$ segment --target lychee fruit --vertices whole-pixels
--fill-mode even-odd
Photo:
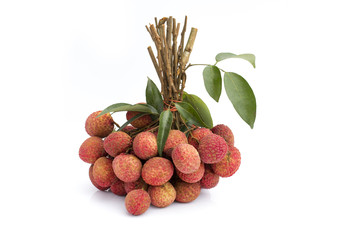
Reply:
[[[221,161],[224,157],[228,150],[228,147],[226,142],[221,136],[214,134],[210,134],[202,138],[199,144],[199,149],[198,149],[200,157],[203,162],[208,164],[212,164]]]
[[[200,182],[192,183],[187,183],[183,181],[179,180],[174,184],[174,185],[176,192],[176,200],[177,202],[186,203],[190,202],[194,200],[200,195],[201,187]]]
[[[173,186],[170,182],[166,182],[166,183],[160,186],[151,186],[148,188],[148,192],[150,196],[152,205],[156,206],[157,207],[162,208],[166,207],[170,205],[175,201],[176,195],[176,191]]]
[[[146,190],[148,189],[148,187],[147,183],[144,182],[142,178],[138,178],[140,179],[134,182],[126,182],[125,181],[124,186],[126,193],[128,193],[133,190],[137,189],[141,189]]]
[[[84,162],[93,164],[98,158],[102,157],[107,155],[104,149],[103,144],[103,140],[99,137],[89,137],[89,138],[85,140],[82,144],[79,149],[79,156]]]
[[[155,156],[158,154],[157,139],[155,135],[153,133],[149,132],[140,132],[134,139],[133,144],[133,148],[135,155],[141,159],[146,160]]]
[[[205,165],[205,170],[204,175],[201,180],[200,183],[202,188],[209,189],[214,187],[218,184],[219,180],[219,175],[215,174],[212,169],[210,165]]]
[[[164,147],[163,152],[169,156],[171,156],[172,150],[178,145],[184,143],[188,143],[186,135],[182,132],[178,130],[170,130],[169,134]]]
[[[223,137],[229,146],[233,146],[234,144],[234,136],[230,128],[227,126],[223,124],[219,124],[212,128],[211,131],[215,134],[219,135],[219,136]]]
[[[109,187],[102,187],[97,184],[94,179],[93,174],[93,165],[94,164],[90,165],[89,172],[89,177],[92,184],[98,189],[102,191],[106,191]]]
[[[132,191],[128,193],[125,199],[125,205],[128,212],[133,215],[139,215],[144,213],[149,207],[151,203],[151,200],[149,195],[145,190],[141,189],[135,189],[137,190],[132,190]]]
[[[126,192],[124,186],[124,182],[119,179],[116,177],[114,181],[112,183],[110,187],[111,192],[115,194],[116,195],[121,196],[125,196],[126,194]]]
[[[172,154],[172,159],[175,166],[179,171],[183,173],[188,174],[195,172],[199,169],[200,165],[201,162],[200,157],[196,149],[196,148],[189,144],[179,144],[173,149]]]
[[[91,136],[97,136],[103,138],[107,136],[113,131],[114,127],[114,122],[112,116],[108,113],[105,114],[97,118],[97,116],[103,111],[97,111],[88,116],[85,125],[86,132]]]
[[[188,137],[188,143],[192,145],[198,150],[199,142],[203,137],[207,135],[212,134],[212,131],[210,129],[204,128],[197,128],[190,133]]]
[[[115,157],[121,153],[123,153],[126,151],[127,151],[131,144],[131,138],[127,133],[120,131],[116,132],[114,132],[109,135],[109,136],[105,138],[104,143],[104,148],[107,153],[113,157]]]
[[[144,115],[135,120],[131,122],[132,123],[130,124],[136,128],[142,128],[146,126],[152,122],[152,117],[149,115]],[[129,120],[137,115],[142,113],[143,112],[129,111],[126,114],[126,119]],[[138,103],[141,104],[146,104],[144,103]]]
[[[130,125],[128,125],[124,127],[121,131],[126,132],[124,133],[129,133],[131,131],[135,130],[136,128]]]
[[[93,167],[93,173],[94,181],[100,186],[105,188],[106,187],[110,187],[112,183],[115,179],[116,177],[112,167],[112,161],[109,159],[105,157],[100,157],[102,158],[97,159]]]
[[[150,159],[143,165],[142,172],[142,177],[145,182],[150,185],[154,186],[158,186],[163,184],[170,180],[173,174],[174,170],[172,162],[170,160],[160,157],[155,157]]]
[[[193,183],[197,182],[201,180],[204,174],[205,170],[204,164],[205,163],[201,162],[199,169],[195,172],[188,174],[187,174],[180,172],[176,167],[176,172],[179,178],[184,181],[188,183]]]
[[[240,167],[241,161],[241,155],[239,151],[236,147],[233,146],[229,147],[229,148],[227,153],[223,159],[223,160],[217,163],[211,165],[214,172],[218,175],[222,177],[229,177],[233,175],[238,169]]]
[[[141,161],[135,156],[131,154],[119,154],[113,161],[112,166],[115,173],[117,177],[121,180],[125,182],[132,182],[137,181],[140,177],[141,173],[142,165]]]

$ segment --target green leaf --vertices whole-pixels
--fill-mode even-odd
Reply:
[[[120,109],[122,107],[126,107],[131,106],[131,104],[123,103],[115,103],[117,104],[113,104],[104,109],[97,117],[97,118],[107,113],[114,112],[118,109]]]
[[[158,114],[157,110],[154,107],[147,104],[137,104],[133,105],[125,103],[119,103],[111,105],[102,111],[97,117],[99,117],[107,113],[114,112],[112,113],[123,111],[134,111],[147,113],[152,114]]]
[[[162,156],[163,150],[170,131],[172,124],[173,116],[171,111],[169,110],[165,110],[160,114],[159,123],[159,127],[157,139],[158,149],[159,156]]]
[[[199,115],[203,122],[206,124],[207,128],[212,128],[213,126],[213,121],[209,110],[206,104],[197,96],[192,94],[187,94],[185,91],[183,97],[183,102],[186,102],[190,104],[196,111]]]
[[[185,120],[191,124],[202,127],[207,127],[207,126],[203,121],[197,112],[192,106],[192,105],[186,102],[183,102],[179,103],[175,103],[175,105],[178,111]]]
[[[133,117],[123,124],[117,131],[120,131],[129,124],[135,120],[145,115],[149,115],[146,113],[141,113],[139,114],[138,114]]]
[[[160,113],[163,111],[164,105],[163,100],[161,94],[159,90],[155,84],[152,80],[148,78],[148,80],[146,90],[146,103],[152,106]]]
[[[209,95],[217,102],[218,102],[221,94],[222,88],[221,74],[219,68],[215,66],[211,65],[213,66],[208,66],[204,68],[203,72],[203,76],[205,87]]]
[[[241,54],[237,55],[232,53],[218,53],[215,58],[217,62],[219,62],[226,59],[233,58],[238,58],[243,59],[251,63],[254,68],[256,67],[255,64],[255,55],[253,54]]]
[[[256,116],[256,99],[252,89],[245,79],[241,76],[235,73],[231,72],[226,72],[224,75],[224,84],[226,92],[228,97],[232,103],[235,109],[242,119],[252,128],[253,128]]]

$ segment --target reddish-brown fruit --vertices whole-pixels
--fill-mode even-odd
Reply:
[[[97,184],[94,179],[93,174],[93,165],[94,164],[90,165],[89,172],[89,177],[92,184],[98,189],[102,191],[104,191],[108,189],[110,187],[102,187]]]
[[[142,178],[138,178],[140,179],[134,182],[126,182],[125,181],[124,186],[126,193],[128,193],[133,190],[137,189],[141,189],[146,190],[148,189],[148,187],[147,183],[144,182]]]
[[[196,149],[196,148],[189,144],[180,144],[174,148],[172,152],[172,156],[173,162],[175,166],[179,171],[183,173],[188,174],[195,172],[199,169],[200,165],[201,162],[200,157]]]
[[[167,159],[160,157],[155,157],[150,159],[143,165],[142,172],[142,177],[145,182],[150,185],[154,186],[158,186],[163,184],[170,180],[173,174],[174,170],[172,162]]]
[[[121,196],[125,196],[126,194],[126,192],[124,186],[124,182],[119,179],[116,177],[114,181],[112,183],[110,187],[111,192],[115,194],[116,195]]]
[[[155,156],[158,154],[157,139],[157,138],[153,133],[149,132],[140,132],[134,139],[133,144],[133,148],[135,155],[141,159],[146,160]]]
[[[131,144],[131,138],[127,133],[120,131],[116,132],[114,132],[109,135],[109,136],[105,138],[104,143],[104,148],[107,153],[113,157],[115,157],[121,153],[123,153],[126,151],[127,151]]]
[[[180,180],[176,181],[176,182],[174,186],[176,191],[176,198],[175,200],[179,202],[186,203],[190,202],[194,200],[200,195],[201,187],[200,182],[192,183],[187,183]]]
[[[94,180],[99,186],[104,187],[110,187],[112,183],[115,179],[116,177],[114,172],[112,168],[112,161],[109,159],[105,157],[102,157],[98,159],[97,160],[94,164],[93,169],[93,174]]]
[[[157,206],[155,207],[163,208],[168,206],[172,204],[174,201],[176,197],[176,191],[173,186],[170,182],[168,182],[160,186],[150,186],[148,190],[148,192],[150,196],[152,205]]]
[[[228,150],[228,147],[226,142],[221,136],[214,134],[209,134],[201,139],[198,150],[201,159],[204,163],[211,164],[221,161],[224,157]]]
[[[97,116],[103,111],[97,111],[88,116],[85,125],[86,132],[91,136],[95,136],[103,138],[107,136],[113,131],[114,127],[114,122],[112,116],[108,113],[101,116],[97,118]]]
[[[230,147],[234,145],[234,136],[230,128],[227,126],[223,124],[219,124],[212,128],[211,131],[215,134],[219,135],[219,136],[223,137]]]
[[[144,213],[149,207],[151,203],[151,200],[149,194],[144,190],[140,189],[136,189],[128,193],[125,199],[125,205],[128,212],[133,215],[139,215]]]
[[[135,156],[131,154],[120,154],[114,159],[112,164],[114,172],[119,179],[125,182],[132,182],[137,181],[140,177],[141,173],[142,165],[141,161]]]
[[[128,125],[124,127],[121,131],[126,132],[124,133],[129,133],[131,131],[136,129],[136,128],[130,125]]]
[[[198,128],[194,130],[189,134],[188,139],[189,144],[193,145],[198,150],[199,142],[203,137],[207,135],[212,134],[212,131],[210,129],[204,128]]]
[[[188,143],[186,135],[182,132],[178,130],[170,130],[169,134],[164,147],[163,152],[169,156],[171,156],[172,151],[177,145],[185,143]]]
[[[179,178],[184,181],[189,183],[193,183],[197,182],[201,180],[204,174],[205,170],[204,164],[202,161],[199,168],[196,172],[188,174],[187,174],[180,172],[176,167],[176,172]]]
[[[222,161],[219,162],[212,165],[213,172],[222,177],[229,177],[233,175],[239,168],[241,163],[241,155],[239,151],[236,147],[232,146],[230,146],[228,151],[225,157],[224,157]]]
[[[84,162],[93,164],[97,159],[101,157],[106,156],[106,153],[103,146],[103,141],[101,138],[97,137],[89,137],[89,138],[85,140],[82,144],[79,149],[79,156]]]
[[[152,122],[152,117],[149,115],[145,115],[131,122],[131,125],[135,127],[136,128],[142,128],[146,126]],[[143,112],[129,111],[126,114],[126,119],[129,120],[137,115],[142,113]],[[141,104],[145,104],[143,103],[138,103]]]
[[[201,185],[202,188],[209,189],[214,187],[218,184],[219,180],[219,175],[215,174],[212,169],[210,165],[205,165],[205,170],[204,175],[200,181]]]

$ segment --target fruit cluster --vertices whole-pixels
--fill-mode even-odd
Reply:
[[[128,212],[134,215],[139,215],[145,212],[151,204],[160,208],[167,207],[175,201],[185,203],[195,200],[200,194],[201,188],[210,189],[217,185],[220,177],[231,177],[238,169],[241,162],[240,152],[234,145],[234,138],[230,128],[222,124],[216,126],[211,129],[203,128],[195,128],[186,134],[179,130],[171,129],[165,144],[162,157],[158,157],[157,130],[153,129],[142,131],[137,134],[131,134],[136,130],[145,126],[152,121],[149,115],[142,116],[131,122],[132,126],[127,126],[120,131],[114,131],[114,122],[110,114],[108,113],[97,118],[101,111],[93,113],[87,118],[85,128],[90,137],[83,142],[79,150],[79,156],[85,162],[91,164],[89,170],[89,177],[93,185],[100,190],[105,191],[109,189],[116,195],[125,196],[125,205]],[[126,113],[128,120],[139,113],[130,111]]]

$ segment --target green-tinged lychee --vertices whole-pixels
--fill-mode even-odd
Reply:
[[[107,155],[104,149],[103,145],[103,141],[101,138],[97,137],[89,137],[89,138],[85,140],[82,144],[79,149],[79,156],[84,162],[93,164],[98,158],[102,157]]]
[[[128,193],[133,190],[137,189],[141,189],[146,190],[148,189],[148,187],[147,183],[144,182],[142,178],[138,178],[140,179],[134,182],[126,182],[125,181],[124,186],[126,193]]]
[[[219,136],[223,137],[230,147],[234,145],[234,136],[230,128],[227,126],[223,124],[219,124],[212,128],[211,131],[215,134],[219,135]]]
[[[116,132],[114,132],[109,135],[109,136],[105,138],[104,143],[104,148],[107,153],[113,157],[115,157],[121,153],[123,153],[127,151],[131,144],[131,138],[127,133],[120,131]]]
[[[221,161],[224,157],[228,150],[228,147],[226,142],[221,136],[214,134],[209,134],[201,139],[198,150],[201,159],[204,163],[211,164]]]
[[[179,180],[178,179],[174,185],[174,187],[176,191],[176,201],[184,203],[186,203],[190,202],[194,200],[200,195],[201,187],[200,182],[192,183],[187,183],[183,181]]]
[[[152,205],[157,206],[155,207],[163,208],[168,206],[172,204],[174,201],[176,197],[176,191],[173,186],[170,182],[168,182],[160,186],[151,186],[148,188],[148,192],[150,196]]]
[[[241,163],[241,155],[239,151],[236,147],[232,146],[230,146],[227,153],[223,159],[223,160],[217,163],[211,165],[214,172],[218,175],[222,177],[229,177],[233,175],[238,169]]]
[[[126,192],[124,186],[124,182],[120,180],[120,179],[116,177],[114,181],[112,183],[110,187],[111,192],[115,194],[116,195],[121,196],[125,196],[126,194]]]
[[[120,154],[113,160],[113,164],[112,164],[114,172],[119,179],[125,182],[132,182],[137,181],[140,177],[141,173],[142,165],[141,161],[135,156],[131,154]]]
[[[94,179],[93,174],[93,165],[94,164],[90,165],[89,172],[89,177],[92,184],[98,189],[102,191],[106,191],[109,187],[102,187],[97,184]]]
[[[149,132],[140,132],[134,139],[133,144],[133,148],[135,155],[141,159],[146,160],[155,156],[158,154],[157,139],[157,138],[153,133]]]
[[[112,168],[112,161],[109,159],[105,157],[100,157],[102,158],[97,159],[93,167],[93,174],[94,180],[99,186],[104,187],[110,187],[112,183],[115,179],[116,177],[114,172]]]
[[[192,145],[198,150],[199,142],[203,137],[207,135],[212,134],[211,130],[206,128],[197,128],[190,133],[188,137],[188,143]]]
[[[86,132],[91,136],[97,136],[103,138],[107,136],[113,131],[114,127],[114,122],[112,116],[108,113],[101,116],[97,118],[97,116],[103,111],[97,111],[88,116],[85,125]]]
[[[170,130],[169,134],[164,147],[163,152],[169,156],[171,156],[172,151],[177,145],[185,143],[188,143],[186,135],[182,132],[178,130]]]
[[[201,180],[200,183],[202,188],[209,189],[214,187],[218,184],[219,180],[219,175],[215,174],[212,169],[211,166],[206,164],[205,166],[205,170],[204,175]]]
[[[201,162],[200,157],[196,149],[196,148],[189,144],[179,144],[173,149],[172,154],[172,159],[175,166],[179,171],[183,173],[188,174],[195,172],[199,169],[200,165]]]
[[[184,181],[190,183],[194,183],[200,181],[204,174],[205,169],[204,164],[202,161],[199,168],[196,172],[188,174],[187,174],[180,172],[176,167],[176,172],[179,178]]]
[[[139,215],[144,213],[149,207],[151,203],[151,200],[149,195],[145,190],[141,189],[135,189],[137,190],[130,191],[127,195],[125,199],[125,205],[128,212],[133,215]]]
[[[150,159],[143,165],[142,172],[142,177],[145,182],[150,185],[154,186],[158,186],[163,184],[170,180],[173,174],[174,170],[173,164],[170,160],[160,157],[155,157]]]

